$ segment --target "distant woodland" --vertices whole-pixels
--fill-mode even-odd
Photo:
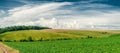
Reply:
[[[10,27],[0,28],[0,33],[2,33],[12,31],[13,31],[26,30],[35,30],[48,29],[52,29],[48,27],[35,26],[8,26]]]

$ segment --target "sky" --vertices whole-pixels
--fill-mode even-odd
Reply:
[[[12,26],[21,25],[29,25],[46,26],[51,28],[64,29],[120,29],[120,1],[118,0],[0,0],[0,27]]]

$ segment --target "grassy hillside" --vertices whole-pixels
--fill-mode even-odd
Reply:
[[[37,42],[3,42],[9,46],[18,50],[20,50],[21,53],[120,53],[120,31],[116,31],[114,30],[110,31],[104,30],[72,30],[50,29],[47,29],[43,30],[28,30],[16,31],[8,32],[0,34],[0,39],[3,41],[39,41]],[[60,40],[58,41],[48,41],[49,40]],[[67,39],[73,39],[71,40],[65,40]],[[43,41],[46,40],[47,40],[47,41]],[[40,41],[42,42],[39,42]]]
[[[120,34],[116,34],[107,38],[95,38],[85,39],[71,40],[65,40],[53,41],[49,41],[35,42],[3,42],[6,44],[16,49],[20,50],[21,53],[120,53],[120,46],[119,48],[120,44]]]
[[[36,41],[51,40],[61,40],[72,39],[76,39],[91,38],[96,38],[107,37],[113,35],[114,33],[106,31],[98,31],[84,30],[67,30],[53,29],[48,29],[46,30],[28,30],[16,31],[8,32],[0,34],[0,41]]]

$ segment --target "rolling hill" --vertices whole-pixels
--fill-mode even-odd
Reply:
[[[58,40],[62,40],[73,39],[77,39],[92,38],[97,38],[108,37],[112,35],[117,34],[109,31],[102,31],[88,30],[72,30],[58,29],[45,29],[43,30],[27,30],[15,31],[7,32],[0,34],[0,41],[43,41]]]

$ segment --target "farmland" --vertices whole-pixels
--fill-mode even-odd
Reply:
[[[8,32],[0,34],[0,41],[14,42],[18,42],[21,41],[19,42],[23,41],[21,42],[26,41],[43,41],[58,40],[63,40],[74,39],[78,39],[93,38],[101,38],[105,37],[103,38],[108,37],[114,34],[114,33],[102,31],[97,31],[83,30],[62,30],[58,29],[60,30],[56,29],[47,29],[45,30],[28,30],[16,31]]]
[[[108,38],[92,38],[86,39],[72,40],[65,40],[51,41],[34,42],[3,42],[8,45],[9,45],[9,46],[14,48],[20,50],[21,53],[120,53],[120,46],[119,48],[120,44],[120,36],[118,35],[114,35],[116,36],[112,36]]]
[[[107,31],[103,30],[104,31],[98,30],[72,30],[50,29],[47,29],[43,30],[28,30],[16,31],[8,32],[0,34],[2,40],[2,38],[4,39],[3,43],[13,48],[18,50],[22,53],[120,53],[120,35],[119,30],[117,31],[114,30],[110,31],[112,30]],[[24,40],[23,39],[27,41],[21,41],[19,40]],[[9,41],[5,42],[7,41],[4,40],[11,40]],[[29,37],[31,37],[30,39],[29,41]]]

